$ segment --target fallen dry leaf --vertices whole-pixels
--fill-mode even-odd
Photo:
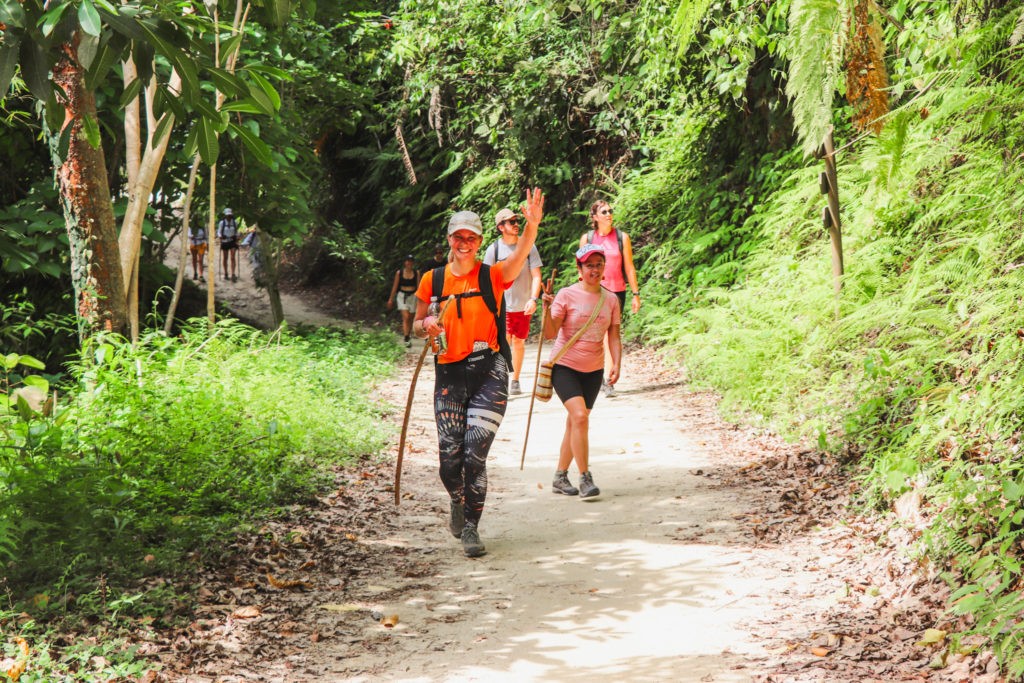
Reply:
[[[537,486],[538,490],[543,490],[543,486],[541,483],[537,483]]]
[[[361,605],[350,603],[344,604],[322,604],[320,607],[329,611],[338,612],[343,612],[358,611],[365,608]]]
[[[811,648],[810,652],[814,655],[820,657],[824,657],[829,655],[831,651],[825,647],[818,646]]]
[[[254,605],[244,606],[237,609],[231,615],[236,618],[254,618],[261,615],[261,611],[259,607]]]
[[[357,540],[357,536],[355,534],[351,533],[346,533],[345,536],[346,539],[353,542]]]
[[[946,635],[946,631],[938,629],[931,629],[926,629],[926,630],[922,639],[914,644],[923,647],[938,644],[944,641]]]
[[[385,617],[381,619],[380,623],[387,628],[391,628],[395,626],[399,621],[399,615],[393,614]]]
[[[276,579],[273,575],[268,572],[266,576],[270,585],[275,588],[285,589],[299,587],[311,588],[308,582],[300,580],[282,580]]]
[[[10,666],[6,670],[7,677],[12,681],[16,682],[24,672],[27,666],[30,650],[26,640],[19,637],[16,641],[24,658]]]

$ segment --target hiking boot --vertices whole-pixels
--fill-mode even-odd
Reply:
[[[449,527],[452,534],[455,538],[460,538],[462,534],[465,524],[463,503],[460,501],[450,500],[450,522]]]
[[[232,282],[237,282],[238,278],[237,275],[233,275],[231,279]]]
[[[409,336],[405,336],[404,339],[404,343],[407,348],[410,348],[412,344],[411,340]]]
[[[522,393],[520,385],[520,381],[513,379],[511,382],[509,393],[512,395],[517,395]]]
[[[581,474],[580,477],[580,491],[579,491],[581,499],[584,499],[596,497],[600,495],[600,490],[593,482],[592,474],[588,471]]]
[[[461,537],[464,553],[468,557],[478,557],[484,555],[486,551],[485,547],[480,538],[476,526],[473,524],[467,523],[462,530]]]
[[[568,478],[567,471],[556,471],[552,484],[552,491],[557,494],[563,494],[569,496],[575,496],[579,494],[579,490],[571,484]]]
[[[617,393],[613,385],[607,383],[603,381],[602,384],[602,389],[604,394],[607,398],[611,398],[617,396]]]

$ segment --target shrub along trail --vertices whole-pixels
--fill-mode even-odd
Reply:
[[[385,462],[361,465],[338,473],[338,489],[319,502],[238,542],[231,565],[208,570],[202,605],[190,627],[149,641],[149,653],[166,663],[163,679],[181,681],[574,681],[998,681],[991,653],[952,654],[944,632],[961,627],[942,615],[947,592],[920,566],[893,549],[913,539],[912,502],[902,531],[890,533],[880,524],[851,516],[844,506],[856,484],[817,454],[758,430],[720,420],[713,395],[693,392],[635,348],[629,353],[618,398],[600,397],[591,418],[592,470],[603,495],[591,503],[552,494],[549,486],[565,415],[560,403],[536,404],[525,471],[518,470],[529,396],[513,397],[491,456],[489,501],[480,528],[489,554],[469,561],[446,529],[447,503],[435,471],[435,446],[430,397],[434,374],[428,360],[418,386],[399,508],[392,505],[392,452]],[[381,388],[384,399],[403,406],[414,354],[399,377]]]

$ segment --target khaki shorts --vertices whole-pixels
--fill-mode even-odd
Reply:
[[[396,306],[399,311],[406,311],[412,313],[416,313],[417,303],[415,292],[404,292],[400,291],[396,293]]]

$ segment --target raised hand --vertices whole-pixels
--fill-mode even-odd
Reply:
[[[528,188],[526,192],[526,202],[523,211],[527,225],[538,226],[541,221],[543,216],[544,196],[540,188],[536,187],[532,191]]]

